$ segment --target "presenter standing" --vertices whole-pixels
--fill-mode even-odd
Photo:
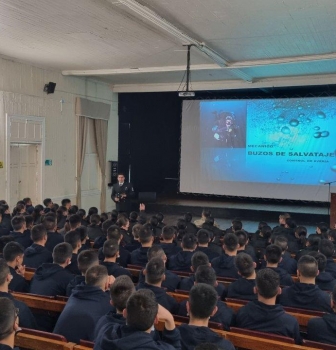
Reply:
[[[112,188],[112,192],[111,196],[112,200],[116,203],[116,209],[120,212],[126,212],[128,215],[131,210],[131,198],[133,198],[135,194],[134,191],[132,184],[130,183],[125,182],[125,178],[124,174],[120,173],[119,172],[117,179],[118,179],[118,183],[114,184]]]

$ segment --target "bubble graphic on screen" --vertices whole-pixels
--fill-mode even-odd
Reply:
[[[331,165],[331,170],[335,172],[336,172],[336,164],[332,166]]]
[[[219,135],[220,134],[216,133],[215,132],[214,137],[216,140],[219,140]]]
[[[320,181],[319,179],[319,183],[323,184],[327,181],[321,179]]]
[[[328,137],[329,136],[329,132],[328,131],[324,131],[322,132],[321,133],[321,137]]]
[[[321,132],[315,132],[313,136],[315,137],[313,138],[320,138],[321,136]]]
[[[300,110],[303,108],[300,104],[297,108]]]
[[[296,119],[292,119],[289,123],[290,125],[294,127],[299,125],[299,121]]]
[[[305,114],[301,113],[299,114],[299,118],[301,118],[305,117]]]
[[[321,119],[325,119],[326,117],[325,113],[323,111],[319,111],[318,113],[317,111],[317,117]]]
[[[319,126],[315,126],[314,129],[315,130],[317,131],[321,129],[320,128]]]
[[[280,122],[282,122],[286,119],[282,116],[280,116],[276,119]]]
[[[285,126],[281,128],[281,132],[284,134],[290,134],[290,129],[286,126]]]
[[[214,159],[215,162],[218,162],[220,160],[219,156],[216,156]]]

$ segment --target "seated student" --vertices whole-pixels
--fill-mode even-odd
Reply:
[[[85,226],[86,227],[88,226],[88,222],[86,220],[86,211],[83,209],[79,209],[76,214],[80,216],[81,220],[81,226]]]
[[[0,298],[7,298],[14,302],[15,307],[19,309],[20,315],[20,323],[22,327],[36,329],[37,325],[34,317],[31,311],[26,304],[22,302],[15,299],[9,292],[9,286],[10,282],[13,278],[10,272],[8,265],[4,259],[0,259]],[[3,310],[0,309],[2,314]],[[2,331],[0,327],[0,333]]]
[[[320,289],[315,283],[316,276],[318,275],[318,268],[317,261],[311,256],[305,255],[300,258],[298,265],[297,275],[300,281],[295,283],[292,286],[284,288],[279,298],[279,303],[285,306],[327,312],[331,312],[330,302],[330,298],[328,294]]]
[[[145,279],[145,284],[137,287],[137,289],[149,289],[154,292],[157,302],[173,314],[174,314],[178,311],[179,305],[175,299],[166,293],[165,289],[161,287],[162,282],[165,278],[165,266],[163,260],[160,258],[152,258],[147,264],[144,271]]]
[[[211,261],[215,258],[221,256],[213,250],[209,248],[209,244],[211,241],[211,235],[209,231],[205,229],[200,229],[197,233],[197,240],[198,244],[196,250],[196,251],[200,251],[204,253],[208,256],[209,260],[210,261]]]
[[[56,218],[54,215],[48,214],[43,218],[42,223],[47,230],[48,238],[45,247],[51,252],[53,252],[54,247],[58,244],[64,242],[64,238],[61,234],[56,232],[57,227],[57,223]]]
[[[95,342],[94,350],[127,349],[128,350],[173,350],[181,348],[180,341],[180,333],[175,327],[173,316],[155,300],[155,296],[152,291],[143,289],[132,294],[127,301],[123,314],[126,319],[126,325],[116,325],[112,328],[108,328],[105,332],[100,333]],[[162,335],[162,340],[154,340],[151,333],[154,325],[159,319],[165,321],[165,326]]]
[[[308,235],[316,238],[317,237],[321,239],[327,239],[328,237],[329,224],[328,224],[324,222],[320,222],[317,226],[316,228],[316,232],[317,233],[313,234]]]
[[[99,319],[95,327],[94,337],[99,343],[99,338],[109,329],[113,327],[117,324],[126,325],[126,320],[123,315],[123,311],[126,307],[127,300],[135,291],[134,284],[129,276],[124,275],[116,278],[113,284],[111,285],[110,289],[111,305],[116,309],[110,311]]]
[[[162,231],[162,228],[166,226],[165,222],[164,221],[164,217],[163,213],[160,212],[155,215],[158,220],[158,226]]]
[[[6,225],[5,220],[4,222],[3,218],[5,215],[5,210],[0,204],[0,237],[6,236],[10,234],[11,229],[8,227]]]
[[[309,340],[328,344],[335,345],[336,343],[336,287],[332,290],[331,299],[331,305],[333,312],[325,314],[321,317],[315,317],[310,319],[307,326],[307,337]]]
[[[161,286],[169,291],[173,292],[177,289],[181,279],[178,275],[166,269],[165,270],[165,278]],[[148,251],[147,256],[149,261],[153,258],[161,258],[166,266],[167,260],[167,258],[161,246],[157,245],[153,245]],[[139,275],[138,286],[143,286],[145,282],[145,277],[142,270]]]
[[[301,344],[302,342],[300,334],[298,321],[292,316],[286,313],[281,305],[275,303],[277,296],[281,293],[279,276],[275,271],[267,268],[261,270],[257,272],[255,292],[258,294],[258,300],[251,301],[246,305],[239,309],[236,316],[236,326],[242,328],[277,334],[288,337],[293,338],[297,344]]]
[[[62,199],[61,204],[61,206],[65,207],[68,211],[72,205],[71,202],[71,200],[67,198],[63,198],[65,199]]]
[[[321,253],[317,252],[313,251],[315,252],[311,252],[307,255],[313,256],[316,260],[318,264],[318,270],[319,272],[315,280],[316,284],[321,290],[328,291],[333,291],[333,290],[336,285],[336,281],[330,273],[325,271],[325,270],[327,263],[327,259],[325,255]]]
[[[278,273],[280,278],[280,285],[283,286],[289,286],[293,285],[293,281],[291,277],[286,270],[283,269],[278,267],[278,265],[282,258],[282,251],[280,247],[274,244],[270,244],[272,245],[267,246],[266,251],[264,258],[266,262],[266,267],[271,269]]]
[[[305,244],[305,248],[297,252],[295,258],[297,261],[303,256],[308,254],[313,251],[318,251],[319,244],[321,240],[322,239],[318,236],[310,234],[308,237]]]
[[[236,256],[235,261],[235,265],[238,271],[238,273],[241,277],[236,280],[229,285],[227,293],[227,298],[233,298],[247,300],[255,300],[258,298],[254,292],[256,274],[255,271],[256,264],[252,260],[251,256],[245,253],[241,253]]]
[[[13,231],[9,233],[14,239],[17,243],[21,244],[24,248],[27,248],[33,243],[30,237],[30,231],[26,229],[26,224],[25,217],[23,216],[17,216],[13,217],[11,222],[13,229]]]
[[[52,202],[51,198],[47,198],[43,200],[43,203],[45,207],[44,209],[44,213],[46,214],[51,211],[51,209],[53,205],[53,200]]]
[[[193,222],[192,224],[192,214],[190,212],[186,212],[188,213],[184,214],[184,219],[186,223],[186,229],[187,233],[196,235],[196,234],[198,231],[199,230]]]
[[[99,262],[97,252],[88,250],[86,250],[78,254],[77,262],[79,271],[81,272],[81,275],[77,275],[71,280],[67,286],[66,291],[66,296],[70,296],[72,292],[72,291],[76,286],[81,284],[85,284],[85,276],[86,272],[90,267],[94,266],[99,265]]]
[[[216,272],[217,276],[235,278],[239,278],[239,274],[234,262],[237,252],[239,245],[238,238],[235,234],[231,233],[227,233],[224,237],[223,243],[223,247],[224,253],[219,257],[212,260],[211,263],[212,266]]]
[[[96,249],[100,249],[104,246],[103,245],[107,238],[107,232],[109,228],[110,227],[114,225],[115,225],[115,221],[111,220],[107,220],[100,226],[102,227],[103,235],[98,237],[94,240],[93,248]],[[118,229],[120,231],[119,227],[116,226]]]
[[[195,220],[194,223],[198,228],[202,228],[202,224],[205,222],[206,218],[212,217],[212,214],[210,210],[204,209],[202,210],[201,219]],[[218,227],[219,229],[219,226],[217,222],[214,222],[214,226]]]
[[[26,229],[30,231],[31,232],[32,227],[33,229],[34,224],[33,217],[30,215],[26,215],[25,217],[26,225]]]
[[[9,290],[17,292],[27,293],[29,290],[29,285],[26,281],[24,277],[25,271],[25,267],[21,264],[23,263],[24,249],[19,243],[15,242],[8,242],[4,248],[3,252],[3,256],[6,261],[11,273],[13,277],[9,285]]]
[[[179,326],[179,330],[181,337],[181,346],[182,350],[193,350],[198,345],[205,342],[216,344],[220,349],[233,350],[235,349],[233,345],[215,332],[208,328],[209,319],[216,314],[218,299],[215,289],[211,286],[203,283],[199,283],[190,289],[189,299],[186,304],[187,311],[190,317],[189,324],[183,324]]]
[[[69,265],[71,261],[72,253],[72,246],[68,243],[60,243],[55,247],[52,255],[53,257],[53,263],[46,263],[39,267],[36,271],[31,281],[30,289],[30,293],[51,296],[58,296],[56,295],[65,296],[66,294],[66,289],[69,283],[72,279],[73,275],[64,268]]]
[[[207,217],[201,227],[201,229],[204,229],[210,232],[212,238],[215,243],[215,246],[219,248],[219,253],[218,251],[219,256],[221,254],[220,239],[224,236],[224,232],[214,225],[215,221],[213,217]],[[214,245],[211,245],[211,248],[214,248]],[[209,246],[210,248],[210,243]]]
[[[181,271],[192,272],[190,268],[191,266],[191,259],[197,246],[197,240],[195,236],[189,234],[185,234],[182,239],[182,251],[181,251],[175,255],[172,255],[169,260],[168,264],[169,270],[176,271]]]
[[[79,253],[85,250],[87,250],[91,249],[91,247],[89,239],[87,233],[87,227],[83,225],[81,225],[75,230],[78,232],[79,232],[81,240],[81,247],[78,252]]]
[[[224,330],[229,330],[233,317],[233,310],[227,306],[225,302],[218,300],[217,303],[217,310],[215,314],[210,317],[210,321],[219,323],[223,324]],[[212,267],[206,265],[202,265],[197,268],[195,276],[195,285],[202,283],[209,285],[216,288],[218,284],[216,280],[216,274]],[[187,310],[186,305],[187,301],[182,301],[179,308],[178,315],[187,316]]]
[[[249,254],[252,258],[254,262],[257,262],[257,258],[253,247],[250,244],[249,246],[249,241],[247,232],[243,230],[239,230],[234,232],[238,239],[239,246],[236,254],[245,253]]]
[[[132,238],[130,234],[129,236],[128,230],[129,226],[129,222],[128,218],[123,215],[124,214],[119,214],[118,217],[116,224],[120,229],[120,231],[123,237],[123,245],[126,245],[132,243]]]
[[[0,258],[3,258],[3,250],[7,243],[12,242],[14,241],[13,237],[12,237],[8,235],[0,237]]]
[[[19,321],[18,312],[17,308],[11,300],[7,298],[0,298],[0,307],[1,311],[0,316],[0,350],[14,350],[14,343],[16,332],[20,330],[19,325]]]
[[[162,228],[158,227],[159,222],[156,216],[155,215],[151,217],[150,218],[148,223],[151,225],[154,238],[155,238],[155,242],[160,240],[159,239],[161,234]]]
[[[65,242],[70,244],[72,248],[72,253],[71,262],[66,268],[66,270],[75,275],[81,275],[81,274],[78,268],[77,262],[78,252],[81,247],[81,239],[80,234],[78,231],[74,230],[75,231],[69,231],[69,232],[65,234],[64,239]]]
[[[94,214],[90,216],[90,225],[86,227],[88,227],[88,235],[90,240],[93,241],[97,238],[103,236],[104,234],[102,229],[100,226],[100,215],[96,214]]]
[[[325,255],[327,259],[327,264],[325,270],[325,271],[330,273],[333,277],[334,278],[336,278],[336,264],[333,259],[333,256],[335,252],[334,243],[333,245],[332,241],[326,239],[322,239],[319,244],[319,252]]]
[[[139,240],[141,244],[141,247],[131,252],[131,256],[130,263],[134,265],[142,266],[146,266],[147,262],[148,262],[147,253],[150,248],[153,244],[154,239],[151,228],[145,224],[139,233]]]
[[[274,244],[280,247],[282,251],[282,258],[278,265],[278,267],[283,269],[287,271],[290,275],[296,274],[297,268],[297,261],[291,257],[291,254],[287,252],[288,246],[288,239],[284,236],[276,236],[274,239]]]
[[[114,276],[115,278],[119,276],[126,275],[130,277],[131,277],[131,273],[126,269],[120,266],[119,265],[116,261],[119,255],[119,245],[117,241],[115,240],[106,240],[103,247],[104,260],[100,264],[106,267],[108,271],[108,274]]]
[[[273,234],[274,236],[279,235],[286,235],[287,231],[285,230],[286,220],[287,219],[291,217],[289,213],[284,213],[279,215],[279,226],[274,227],[273,230]]]
[[[26,267],[38,269],[37,268],[44,263],[52,263],[52,254],[48,249],[44,248],[48,238],[46,228],[41,224],[34,226],[31,231],[31,238],[34,243],[24,251],[23,263]]]
[[[141,244],[139,240],[139,232],[142,230],[143,226],[144,225],[138,224],[134,224],[131,231],[132,239],[132,243],[125,245],[125,247],[124,247],[127,251],[131,252],[141,247]]]
[[[336,229],[330,229],[328,232],[328,239],[333,242],[334,246],[334,249],[336,249]]]
[[[269,246],[272,233],[272,231],[271,227],[267,225],[263,225],[262,227],[261,225],[259,232],[253,236],[251,240],[251,244],[253,247],[255,251],[257,259],[263,259],[267,245]]]
[[[110,287],[111,282],[108,275],[107,269],[103,266],[90,266],[85,275],[85,285],[78,285],[73,291],[63,310],[58,319],[55,327],[53,333],[63,335],[69,342],[79,343],[80,339],[92,341],[94,340],[94,332],[95,326],[98,320],[109,311],[113,309],[110,303],[110,299],[108,295],[105,291]]]
[[[69,232],[75,230],[81,226],[81,217],[79,215],[75,214],[69,216],[68,221],[70,228]]]
[[[177,232],[175,227],[173,226],[166,226],[162,229],[161,240],[160,244],[166,255],[169,262],[170,257],[178,253],[183,250],[182,249],[175,241]]]

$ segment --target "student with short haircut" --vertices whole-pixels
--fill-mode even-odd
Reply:
[[[69,222],[70,230],[75,230],[81,226],[81,217],[78,215],[76,214],[72,214],[74,215],[70,215],[68,221]]]
[[[24,250],[23,246],[16,242],[8,242],[4,248],[3,253],[3,257],[6,261],[11,273],[13,277],[9,285],[9,289],[12,291],[26,293],[29,291],[29,286],[24,277],[25,271],[25,267],[21,264],[23,264]]]
[[[218,300],[217,303],[217,310],[215,314],[209,318],[211,322],[221,323],[225,330],[229,330],[233,317],[233,310],[227,306],[225,302]],[[216,280],[216,274],[212,267],[208,265],[200,265],[197,269],[195,276],[195,285],[202,283],[209,285],[215,288],[217,287],[218,283]],[[179,308],[178,315],[187,316],[186,301],[182,301]]]
[[[47,215],[43,218],[42,223],[47,231],[48,238],[45,247],[52,253],[54,248],[57,244],[65,242],[64,241],[64,239],[62,235],[56,232],[57,226],[57,222],[55,217],[51,215]]]
[[[74,289],[61,314],[59,317],[53,332],[54,333],[63,335],[69,342],[79,343],[80,339],[85,340],[94,341],[94,332],[97,321],[108,311],[112,310],[109,296],[105,291],[109,289],[111,282],[108,275],[107,269],[103,266],[90,266],[85,275],[85,285],[79,285]]]
[[[68,211],[69,210],[71,206],[71,200],[67,198],[63,199],[61,202],[61,206],[65,207]]]
[[[125,247],[124,247],[127,251],[131,252],[141,247],[141,244],[139,240],[139,234],[143,227],[144,226],[140,224],[134,224],[131,230],[132,240],[133,241],[129,244],[125,245]]]
[[[212,215],[211,211],[207,209],[204,209],[202,210],[201,219],[195,220],[194,223],[196,227],[201,228],[202,226],[205,222],[207,218],[212,217]],[[218,227],[219,229],[219,226],[217,222],[214,222],[214,226]]]
[[[272,245],[267,246],[264,258],[266,262],[266,267],[271,269],[277,273],[279,274],[280,281],[280,285],[283,286],[289,286],[293,285],[293,281],[291,277],[286,270],[283,269],[278,267],[279,262],[282,260],[282,251],[280,247],[274,244],[270,244]]]
[[[213,287],[203,283],[199,283],[190,289],[189,299],[186,304],[187,310],[190,316],[189,324],[182,324],[179,328],[181,339],[182,350],[193,350],[198,345],[205,342],[209,342],[218,345],[219,348],[227,350],[235,350],[234,346],[228,341],[219,335],[218,335],[208,327],[209,320],[217,311],[217,293]]]
[[[236,256],[235,261],[235,265],[237,269],[240,276],[237,280],[231,283],[228,288],[227,297],[229,298],[233,298],[247,300],[256,300],[257,296],[254,291],[256,274],[255,271],[256,264],[252,260],[251,256],[245,253],[241,253]]]
[[[24,248],[27,248],[33,243],[30,237],[30,231],[26,229],[26,224],[25,217],[23,216],[16,216],[12,218],[11,223],[13,230],[10,234],[14,239],[17,243],[21,244]]]
[[[95,327],[95,335],[94,339],[98,342],[101,342],[100,338],[104,335],[105,332],[112,328],[117,324],[126,325],[126,320],[123,315],[123,311],[126,307],[127,300],[135,291],[134,284],[129,276],[124,275],[116,278],[110,289],[111,305],[115,307],[115,310],[110,311],[105,315],[100,318]]]
[[[122,214],[119,214],[118,217],[118,221],[117,219],[116,225],[119,226],[121,234],[122,234],[123,238],[123,244],[126,245],[132,243],[132,239],[131,235],[129,235],[128,231],[129,225],[129,221],[127,217]]]
[[[328,344],[335,345],[336,343],[336,287],[334,287],[331,296],[331,305],[333,312],[325,314],[321,317],[315,317],[310,319],[307,326],[307,337],[309,340]]]
[[[154,239],[152,232],[152,231],[149,226],[145,225],[144,225],[142,229],[139,233],[139,240],[141,244],[141,247],[131,252],[131,264],[145,267],[148,261],[147,254],[147,253],[150,248],[153,245]]]
[[[285,306],[328,312],[332,312],[330,304],[330,298],[328,294],[320,289],[315,283],[316,276],[318,275],[318,268],[317,261],[311,256],[305,255],[300,258],[298,265],[297,275],[300,281],[295,283],[292,286],[284,288],[281,295],[279,297],[279,303]]]
[[[274,244],[280,247],[282,251],[282,258],[278,265],[278,267],[283,269],[287,271],[290,275],[296,274],[297,268],[297,261],[291,257],[291,254],[287,252],[288,246],[288,239],[284,236],[279,235],[281,236],[276,236],[274,239]]]
[[[9,291],[9,286],[10,282],[13,278],[10,272],[8,265],[4,259],[0,259],[0,299],[5,298],[9,299],[13,302],[15,306],[20,312],[20,323],[22,327],[36,329],[37,325],[33,315],[31,311],[26,304],[22,302],[15,299]],[[0,307],[0,315],[3,311]],[[0,334],[2,331],[1,326],[0,328]]]
[[[19,322],[18,311],[16,307],[10,299],[6,298],[0,298],[0,311],[1,309],[0,318],[0,350],[14,350],[14,344],[15,336],[16,332],[20,330],[19,326]]]
[[[235,265],[235,259],[239,245],[238,238],[235,234],[231,233],[227,233],[224,237],[223,244],[223,249],[224,251],[221,256],[212,260],[211,263],[212,266],[216,272],[217,276],[235,278],[239,278],[238,270]]]
[[[166,293],[165,289],[162,288],[162,282],[165,278],[165,264],[161,258],[152,258],[147,264],[144,271],[145,277],[145,284],[137,287],[137,289],[148,289],[154,292],[157,302],[172,313],[172,314],[176,314],[178,310],[179,306],[175,299]]]
[[[48,249],[44,248],[48,238],[46,228],[42,224],[38,224],[33,227],[31,231],[31,238],[34,243],[24,251],[24,256],[23,263],[26,267],[33,268],[37,268],[44,263],[52,263],[52,254]]]
[[[279,276],[275,271],[267,268],[261,270],[257,272],[255,292],[258,294],[258,300],[251,301],[246,305],[239,309],[236,316],[236,325],[237,327],[271,333],[293,338],[297,344],[301,344],[302,340],[300,334],[298,321],[292,316],[286,313],[281,305],[275,303],[277,296],[281,293]]]
[[[175,227],[173,226],[167,226],[163,227],[161,236],[162,240],[161,240],[160,244],[166,255],[169,262],[170,257],[182,251],[182,248],[178,246],[176,242],[174,241],[176,238],[177,232]]]
[[[46,214],[51,211],[52,205],[53,207],[53,202],[51,198],[47,198],[43,200],[43,203],[45,207],[44,209],[44,213]]]
[[[190,268],[191,266],[191,259],[197,246],[197,240],[195,236],[189,234],[185,234],[182,239],[182,251],[178,252],[177,254],[170,257],[168,264],[169,270],[176,271],[181,271],[192,272]]]
[[[88,234],[89,238],[91,241],[95,241],[95,239],[104,235],[103,231],[100,225],[101,221],[100,215],[96,214],[94,214],[90,216],[90,225],[86,227],[88,227]]]
[[[215,258],[220,256],[219,255],[219,254],[209,248],[209,243],[210,243],[212,239],[211,235],[209,231],[205,229],[202,229],[198,231],[196,236],[197,236],[198,245],[196,249],[196,251],[200,251],[204,253],[208,256],[210,262],[211,261]]]
[[[117,241],[115,240],[106,240],[103,247],[104,261],[101,262],[101,265],[105,266],[108,270],[108,274],[114,276],[115,278],[119,276],[126,275],[130,277],[131,277],[131,273],[126,269],[120,266],[119,265],[116,261],[119,255],[119,245]]]
[[[315,280],[316,284],[321,290],[328,291],[332,291],[336,285],[336,281],[330,273],[325,271],[327,263],[327,259],[325,255],[321,253],[313,251],[308,254],[309,255],[314,257],[318,264],[318,270],[319,272]]]
[[[333,242],[327,239],[322,239],[319,244],[319,252],[325,255],[327,259],[327,264],[325,270],[325,271],[330,273],[333,277],[334,278],[336,278],[336,264],[333,259],[333,256],[335,252],[335,250]]]
[[[257,259],[254,248],[250,245],[249,244],[249,240],[247,232],[244,230],[239,230],[234,232],[238,239],[239,246],[236,254],[245,253],[249,254],[252,258],[254,262],[257,262]]]
[[[65,242],[70,244],[73,250],[71,259],[71,263],[66,267],[66,270],[75,275],[79,275],[81,274],[78,268],[77,260],[78,254],[78,252],[81,247],[81,237],[79,232],[75,230],[73,231],[69,231],[69,232],[65,234],[64,239]]]
[[[180,333],[175,327],[173,316],[167,310],[157,303],[154,293],[149,290],[140,290],[130,295],[123,313],[126,320],[126,325],[115,325],[112,329],[108,330],[97,339],[94,346],[94,350],[126,349],[129,350],[173,350],[181,348],[180,341]],[[164,320],[165,326],[162,335],[162,340],[154,340],[151,333],[154,324],[159,320]]]
[[[76,286],[81,284],[85,284],[85,276],[86,272],[90,267],[99,265],[98,255],[97,252],[89,250],[85,250],[78,254],[77,260],[78,268],[81,274],[82,275],[77,275],[71,280],[67,286],[66,292],[66,296],[70,296],[71,295],[72,291]]]

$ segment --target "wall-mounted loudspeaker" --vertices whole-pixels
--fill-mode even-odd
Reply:
[[[45,84],[44,88],[44,92],[46,92],[48,94],[54,93],[56,85],[56,83],[52,82],[47,83],[49,84]]]
[[[118,172],[118,161],[109,161],[111,165],[111,179],[109,184],[108,182],[108,186],[112,186],[113,184],[117,182]]]

